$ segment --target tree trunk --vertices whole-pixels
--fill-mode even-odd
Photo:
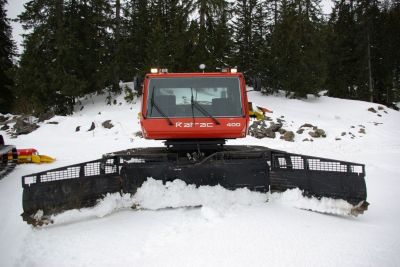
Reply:
[[[115,51],[114,58],[115,56],[114,67],[114,86],[117,87],[113,89],[118,90],[120,77],[120,26],[120,15],[121,7],[120,0],[116,0],[115,8],[116,12],[115,23]]]
[[[373,87],[372,78],[371,61],[370,43],[370,41],[369,30],[367,33],[367,46],[368,68],[369,84],[370,102],[373,102]]]

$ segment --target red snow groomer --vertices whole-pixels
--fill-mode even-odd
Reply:
[[[66,210],[92,206],[107,193],[121,192],[134,194],[139,187],[150,177],[166,182],[181,179],[188,184],[203,185],[220,185],[228,189],[247,187],[248,189],[262,192],[273,191],[283,191],[294,188],[300,188],[306,196],[323,197],[345,200],[352,205],[352,212],[355,216],[368,208],[365,178],[365,167],[361,164],[289,153],[260,146],[241,146],[225,145],[225,140],[245,137],[248,131],[249,119],[248,102],[244,77],[233,68],[220,73],[169,73],[152,68],[152,73],[147,75],[144,80],[140,121],[144,138],[151,139],[165,140],[165,147],[135,148],[103,155],[101,159],[28,175],[22,177],[23,191],[23,220],[35,225],[45,223],[48,216]]]

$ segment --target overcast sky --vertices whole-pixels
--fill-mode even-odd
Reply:
[[[8,0],[8,6],[6,7],[7,11],[7,17],[13,19],[17,18],[17,17],[24,9],[23,4],[29,1],[27,0]],[[22,52],[21,49],[22,38],[21,35],[23,32],[23,30],[20,24],[16,22],[11,22],[11,25],[13,29],[13,39],[16,43],[18,48],[18,52]],[[333,4],[332,0],[322,0],[323,12],[324,14],[328,14],[332,11]]]

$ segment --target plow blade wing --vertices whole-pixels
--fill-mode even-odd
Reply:
[[[82,163],[35,174],[28,175],[22,177],[23,195],[23,208],[24,212],[22,216],[27,223],[35,225],[41,223],[41,219],[53,214],[56,214],[67,210],[93,206],[97,203],[98,200],[108,193],[120,192],[121,183],[116,165],[112,165],[113,159],[99,160]],[[108,164],[112,166],[105,166]]]
[[[362,213],[366,210],[369,204],[366,200],[367,196],[367,192],[365,180],[365,166],[362,164],[315,157],[291,153],[270,151],[271,169],[270,173],[271,191],[284,191],[288,189],[297,188],[301,189],[306,196],[314,196],[318,198],[324,197],[335,199],[342,199],[354,206],[353,214],[356,215]]]

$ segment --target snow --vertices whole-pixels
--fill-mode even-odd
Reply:
[[[22,199],[21,176],[40,171],[99,158],[102,154],[134,147],[163,146],[161,141],[144,140],[134,134],[140,129],[137,117],[140,107],[140,100],[135,104],[127,104],[121,96],[112,96],[117,99],[117,105],[106,105],[106,95],[95,95],[82,100],[71,117],[58,116],[50,119],[60,124],[41,123],[40,128],[31,134],[12,139],[1,131],[6,143],[14,144],[19,148],[35,147],[40,153],[55,157],[57,161],[49,165],[20,165],[0,182],[0,266],[213,266],[400,266],[400,231],[398,225],[400,218],[398,191],[400,184],[400,113],[390,109],[378,110],[379,105],[364,102],[325,97],[311,97],[307,100],[288,100],[281,95],[263,96],[258,92],[249,92],[249,99],[259,106],[264,106],[274,111],[270,116],[285,119],[284,128],[295,131],[305,123],[311,123],[326,131],[328,137],[304,143],[303,138],[310,138],[306,130],[302,135],[296,134],[294,143],[278,139],[256,139],[252,137],[228,141],[228,144],[262,145],[291,152],[338,159],[366,164],[369,211],[357,217],[348,216],[346,203],[324,199],[320,200],[303,198],[299,189],[277,194],[260,194],[243,189],[229,191],[221,187],[201,187],[197,189],[180,181],[175,181],[164,185],[150,178],[135,196],[110,194],[95,207],[81,210],[72,210],[53,217],[54,224],[35,229],[22,221]],[[103,128],[101,123],[110,119],[114,127],[110,129]],[[97,125],[93,131],[87,131],[93,121]],[[372,106],[378,113],[366,111]],[[366,134],[358,133],[364,126]],[[79,131],[75,132],[76,126],[81,126]],[[350,131],[355,137],[351,138]]]

